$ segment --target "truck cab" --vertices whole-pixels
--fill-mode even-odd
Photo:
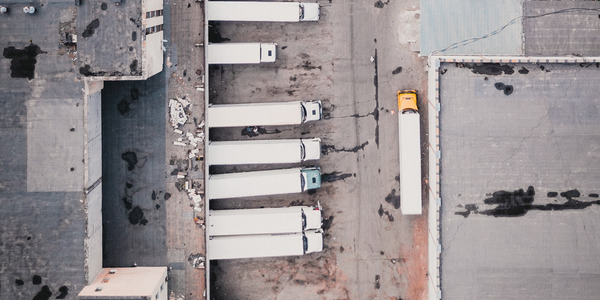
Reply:
[[[321,228],[322,224],[322,208],[319,202],[316,206],[310,207],[306,207],[302,208],[303,230],[308,230],[317,229]]]
[[[318,21],[319,19],[320,12],[320,8],[318,3],[300,3],[299,5],[300,11],[299,20],[302,21]]]
[[[317,166],[313,167],[307,168],[302,168],[301,173],[302,189],[303,191],[312,189],[316,189],[321,187],[321,177],[320,168]]]
[[[302,105],[302,122],[321,120],[322,109],[321,102],[322,101],[318,100],[317,101],[307,102],[303,102]]]
[[[417,95],[415,90],[401,90],[397,92],[398,100],[398,106],[399,112],[403,114],[405,113],[418,112],[417,101]]]
[[[316,230],[312,231],[306,231],[303,236],[303,240],[304,254],[306,254],[315,252],[319,252],[323,250],[323,238],[322,231],[320,230]]]

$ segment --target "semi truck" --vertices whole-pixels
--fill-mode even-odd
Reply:
[[[228,104],[215,104],[209,105],[207,113],[207,123],[209,127],[235,127],[258,126],[291,125],[301,124],[306,122],[320,120],[322,113],[321,100],[307,102],[296,101],[286,102],[262,103]]]
[[[322,216],[320,203],[315,206],[298,206],[274,208],[244,209],[209,210],[209,215],[207,219],[207,224],[209,236],[219,236],[261,234],[300,233],[309,230],[316,230],[321,228],[322,224]]]
[[[254,64],[275,62],[276,58],[276,53],[277,43],[261,43],[257,42],[255,43],[209,43],[207,49],[208,64]]]
[[[206,1],[207,20],[212,21],[256,21],[279,22],[319,21],[320,8],[318,3],[288,2],[268,2],[238,1]]]
[[[207,244],[207,255],[209,260],[252,258],[264,257],[293,256],[302,255],[315,252],[319,252],[323,250],[323,235],[321,230],[313,230],[302,233],[278,234],[244,235],[228,236],[217,236],[209,237]]]
[[[313,189],[318,189],[321,185],[321,176],[319,166],[313,167],[295,168],[260,171],[218,174],[209,175],[206,192],[208,199],[221,199],[281,194],[298,193]]]
[[[397,92],[398,98],[398,105],[399,111],[398,115],[399,121],[399,155],[400,177],[400,197],[402,214],[407,215],[420,215],[422,212],[421,171],[420,138],[420,119],[417,104],[417,95],[415,90],[402,90]]]
[[[310,139],[291,139],[269,140],[237,141],[213,141],[209,142],[207,150],[207,160],[209,165],[233,165],[256,164],[273,164],[298,163],[309,160],[316,160],[320,159],[321,150],[319,137]]]

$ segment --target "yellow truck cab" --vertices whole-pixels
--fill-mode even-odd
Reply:
[[[411,111],[417,112],[418,111],[417,102],[417,95],[415,90],[401,90],[397,92],[398,100],[398,106],[399,112],[403,113]]]

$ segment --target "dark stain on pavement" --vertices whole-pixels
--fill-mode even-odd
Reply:
[[[132,209],[133,205],[131,204],[133,204],[131,198],[127,197],[124,197],[123,196],[122,201],[124,204],[126,209],[128,210]]]
[[[456,66],[459,67],[465,67],[471,70],[474,74],[489,75],[495,76],[504,74],[508,75],[512,75],[514,72],[514,67],[507,65],[502,65],[498,63],[484,63],[480,64],[474,63],[476,64],[464,63],[457,63]]]
[[[136,153],[132,151],[128,151],[128,152],[123,153],[121,157],[124,160],[128,163],[128,170],[130,171],[134,170],[137,163],[138,163],[138,159]]]
[[[32,283],[35,285],[38,285],[42,283],[42,280],[41,276],[37,275],[33,275],[32,279]]]
[[[164,194],[164,200],[167,200],[171,198],[171,194],[167,192],[167,193]]]
[[[547,193],[547,197],[553,198],[558,196],[558,192],[551,192],[553,191]]]
[[[543,205],[537,205],[533,204],[534,201],[535,191],[533,187],[529,186],[527,191],[520,189],[512,192],[504,191],[498,191],[493,193],[491,198],[484,199],[484,203],[490,205],[497,205],[495,208],[481,211],[477,205],[472,204],[464,206],[466,211],[454,213],[467,218],[471,213],[499,217],[511,217],[524,216],[527,212],[532,210],[549,211],[576,210],[583,209],[595,204],[600,206],[600,200],[590,201],[583,201],[572,199],[581,197],[580,192],[575,189],[561,192],[560,196],[568,200],[566,202],[559,204],[552,203]],[[550,192],[549,195],[553,195],[554,192]]]
[[[82,37],[86,38],[90,37],[94,34],[96,29],[99,27],[100,23],[98,18],[92,20],[86,27],[82,34]]]
[[[402,67],[400,67],[402,66],[398,67],[394,70],[392,72],[393,76],[394,75],[398,74],[402,72]]]
[[[364,150],[365,146],[368,145],[368,141],[349,149],[343,148],[337,148],[333,145],[322,145],[321,148],[321,152],[323,155],[327,155],[329,153],[334,152],[338,153],[339,152],[351,152],[356,153],[360,150]]]
[[[64,299],[68,294],[68,287],[65,286],[61,286],[59,289],[60,294],[54,299]]]
[[[152,200],[156,200],[157,199],[157,195],[155,191],[153,189],[151,196]]]
[[[124,99],[117,104],[117,108],[119,112],[121,115],[125,115],[126,113],[130,111],[130,105],[128,101]]]
[[[396,189],[392,189],[390,193],[385,197],[385,201],[393,205],[395,209],[399,209],[400,207],[400,195],[396,195]]]
[[[380,8],[380,9],[384,7],[385,5],[389,4],[390,0],[388,0],[384,2],[380,0],[377,0],[374,5],[376,8]]]
[[[41,289],[33,298],[33,300],[49,300],[52,295],[52,293],[47,285],[44,285]]]
[[[529,73],[529,70],[527,68],[523,67],[522,68],[518,70],[518,74],[519,73],[524,75]]]
[[[32,80],[34,77],[35,66],[37,62],[36,56],[41,53],[47,53],[40,49],[37,45],[32,43],[23,49],[17,49],[13,46],[6,47],[3,51],[3,56],[8,59],[11,59],[11,66],[10,64],[11,76],[13,78],[26,78]]]
[[[147,219],[144,218],[144,214],[142,210],[139,206],[135,206],[130,212],[128,216],[129,222],[133,225],[138,225],[136,224],[144,225],[144,226],[148,223]]]
[[[380,275],[375,275],[375,289],[380,289]]]
[[[373,112],[373,116],[376,122],[375,135],[375,140],[378,150],[379,148],[379,114],[378,83],[378,58],[377,49],[375,49],[374,59],[375,71],[374,78],[375,94],[375,98],[376,104]]]
[[[328,231],[331,227],[334,217],[335,216],[330,216],[328,217],[323,219],[322,226],[321,228],[325,231]]]
[[[344,180],[349,177],[356,177],[356,174],[335,172],[331,172],[333,173],[328,173],[322,174],[322,181],[325,182],[331,182],[339,180]]]
[[[20,279],[15,279],[15,283],[17,286],[21,286],[24,285],[24,281]]]

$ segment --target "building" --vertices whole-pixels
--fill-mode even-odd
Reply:
[[[93,282],[84,288],[79,294],[79,299],[83,300],[87,299],[91,300],[96,299],[122,299],[167,300],[167,267],[133,267],[131,268],[120,268],[102,269]]]
[[[162,71],[163,61],[163,2],[156,0],[108,1],[107,2],[78,1],[66,2],[32,2],[35,13],[24,13],[24,4],[2,2],[7,13],[0,13],[0,45],[4,51],[0,64],[0,150],[3,154],[0,159],[0,249],[0,294],[17,299],[31,298],[37,294],[76,294],[102,271],[102,161],[101,94],[104,80],[144,80]]]

